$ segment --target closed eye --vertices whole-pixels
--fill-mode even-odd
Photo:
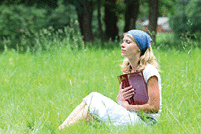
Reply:
[[[132,43],[131,42],[127,40],[126,43],[128,44]]]
[[[127,39],[123,39],[123,42],[121,43],[125,43],[130,44],[131,42],[131,41]]]

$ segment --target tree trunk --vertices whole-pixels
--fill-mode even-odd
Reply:
[[[107,40],[111,38],[114,41],[117,37],[117,39],[119,38],[118,35],[119,29],[118,31],[117,25],[117,21],[118,21],[116,13],[116,0],[105,0],[105,17],[104,19],[106,28],[105,32],[105,36]]]
[[[149,0],[149,20],[148,31],[149,31],[151,36],[153,40],[153,43],[157,42],[156,41],[157,27],[158,13],[158,0]]]
[[[125,3],[126,7],[125,14],[125,23],[124,32],[127,32],[128,31],[136,28],[136,23],[139,11],[139,0],[126,0]]]
[[[81,34],[83,35],[84,39],[85,42],[89,42],[93,41],[92,26],[92,20],[93,6],[92,8],[93,2],[88,0],[84,0],[78,4],[81,4],[78,6],[76,6],[76,10],[78,15],[78,19],[80,26]]]
[[[104,44],[104,40],[102,27],[101,18],[101,10],[100,12],[101,8],[101,7],[100,3],[101,5],[100,1],[102,0],[98,0],[98,21],[99,29],[101,36],[101,44],[103,45]]]
[[[84,11],[80,9],[82,8],[83,10],[83,5],[80,5],[79,9],[77,6],[76,9],[76,10],[78,18],[79,25],[82,36],[84,36],[83,23],[83,15],[82,11]]]

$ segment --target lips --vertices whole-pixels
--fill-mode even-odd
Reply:
[[[121,49],[121,52],[125,52],[125,50],[123,49]]]

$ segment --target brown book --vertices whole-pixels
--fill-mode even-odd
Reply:
[[[146,83],[144,79],[143,72],[134,72],[136,73],[131,73],[125,74],[118,76],[119,80],[122,84],[121,89],[125,89],[124,88],[129,86],[131,85],[134,90],[134,96],[127,100],[130,103],[128,104],[137,105],[141,105],[147,103],[149,98],[148,96],[148,92]]]

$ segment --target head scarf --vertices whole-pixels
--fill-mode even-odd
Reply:
[[[152,39],[146,32],[139,30],[131,30],[127,32],[128,34],[132,35],[132,36],[135,40],[141,52],[141,54],[142,56],[150,45],[151,41],[152,43]]]

